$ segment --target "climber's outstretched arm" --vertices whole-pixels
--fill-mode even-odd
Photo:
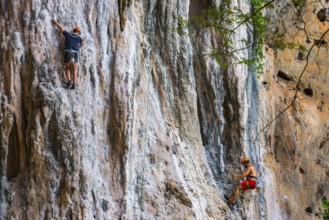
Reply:
[[[64,31],[63,27],[59,24],[55,18],[52,19],[53,22],[61,32],[65,32]]]

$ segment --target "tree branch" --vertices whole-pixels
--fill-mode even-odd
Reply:
[[[297,98],[297,94],[301,83],[301,79],[305,72],[309,64],[309,58],[312,51],[316,45],[313,41],[313,44],[305,57],[306,63],[297,81],[296,86],[296,90],[291,102],[281,111],[269,122],[258,132],[255,139],[254,140],[254,144],[258,138],[259,134],[263,132],[278,118],[285,112],[296,102]],[[325,35],[329,32],[329,28],[321,35],[320,40],[323,40]]]
[[[244,24],[252,18],[256,14],[268,6],[276,0],[272,0],[268,2],[261,7],[250,15],[250,16],[245,19],[241,22],[235,27],[231,30],[231,33],[234,33],[235,30]]]

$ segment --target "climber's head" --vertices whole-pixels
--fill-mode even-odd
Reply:
[[[249,164],[249,158],[247,157],[243,157],[240,162],[241,164],[245,165]]]
[[[76,27],[73,29],[73,33],[75,33],[81,35],[81,31],[80,27]]]

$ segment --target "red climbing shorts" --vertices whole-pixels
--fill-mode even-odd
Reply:
[[[256,187],[256,181],[252,179],[250,179],[243,181],[241,184],[241,185],[243,189],[244,190],[255,189]]]

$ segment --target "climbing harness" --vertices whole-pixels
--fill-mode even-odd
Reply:
[[[65,51],[65,55],[69,56],[67,58],[68,61],[69,59],[72,64],[75,63],[75,59],[77,59],[78,53],[78,51],[71,49],[66,49]]]

